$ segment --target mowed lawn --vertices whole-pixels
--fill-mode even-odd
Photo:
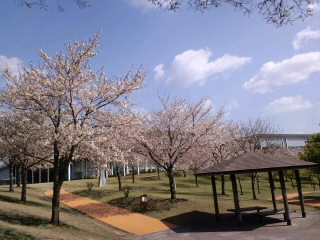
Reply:
[[[206,177],[199,178],[199,188],[196,187],[194,178],[191,173],[186,177],[181,176],[176,177],[177,193],[177,200],[170,200],[168,179],[163,173],[159,181],[155,172],[136,176],[133,184],[130,176],[123,177],[123,184],[131,187],[129,197],[125,199],[123,193],[118,191],[117,177],[108,178],[108,186],[104,188],[97,188],[98,179],[87,179],[67,182],[63,183],[63,188],[69,192],[123,208],[136,212],[140,212],[140,198],[141,194],[147,194],[150,199],[148,203],[148,210],[143,214],[181,226],[195,223],[205,217],[213,216],[214,212],[211,183],[210,178]],[[62,208],[60,219],[63,226],[56,227],[49,224],[51,213],[51,201],[42,194],[52,188],[52,183],[38,184],[28,185],[28,203],[24,204],[19,201],[20,195],[20,189],[16,187],[14,193],[8,192],[8,187],[0,186],[0,239],[123,239],[122,235],[116,230],[110,227],[104,227],[89,218]],[[260,180],[260,194],[257,193],[258,200],[252,200],[251,183],[248,177],[242,176],[244,195],[240,195],[240,207],[255,206],[265,206],[272,209],[271,195],[267,177],[263,175]],[[226,196],[219,195],[220,213],[227,213],[226,209],[234,207],[230,180],[226,175]],[[303,192],[313,192],[305,196],[320,199],[319,188],[315,192],[308,182],[303,181]],[[296,193],[298,189],[293,189],[290,182],[287,182],[288,193]],[[276,194],[281,196],[280,184],[276,180]],[[290,205],[290,211],[300,210],[299,205]],[[218,177],[217,185],[219,194],[221,191],[221,183]],[[94,183],[94,187],[89,191],[86,183]],[[307,211],[313,211],[317,208],[307,207]],[[278,203],[279,208],[283,208],[282,203]]]
[[[15,192],[8,192],[8,187],[0,186],[0,240],[34,240],[53,239],[66,240],[75,239],[79,240],[90,239],[97,239],[106,240],[104,239],[116,240],[123,239],[114,229],[107,226],[100,225],[88,217],[84,217],[77,213],[73,213],[62,208],[60,217],[62,224],[61,226],[53,226],[49,223],[51,215],[51,200],[44,196],[43,192],[52,188],[52,184],[39,184],[29,185],[27,191],[27,202],[25,204],[20,201],[20,189],[15,187]]]

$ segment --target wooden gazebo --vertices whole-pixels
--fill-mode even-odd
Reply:
[[[318,164],[309,162],[286,158],[281,158],[261,153],[249,152],[238,156],[200,171],[195,174],[197,176],[211,176],[212,185],[216,218],[219,221],[219,208],[215,177],[215,176],[224,175],[230,175],[232,184],[235,212],[239,226],[242,224],[241,212],[239,199],[236,179],[235,175],[238,174],[262,172],[268,172],[274,211],[277,212],[274,183],[272,172],[277,171],[279,172],[279,177],[280,181],[285,212],[284,215],[287,225],[291,225],[291,220],[290,218],[288,201],[285,184],[283,171],[288,170],[294,170],[296,179],[302,215],[302,217],[306,217],[306,215],[299,171],[299,169],[308,168],[313,168],[318,166]]]

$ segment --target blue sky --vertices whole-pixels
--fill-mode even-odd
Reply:
[[[208,104],[212,104],[216,110],[223,106],[228,111],[227,118],[237,121],[260,116],[269,118],[282,129],[284,133],[309,133],[320,132],[320,101],[319,97],[320,81],[320,5],[315,5],[315,15],[305,20],[279,28],[265,22],[262,16],[253,13],[249,17],[231,7],[225,6],[202,14],[189,9],[184,9],[175,13],[163,11],[153,7],[145,0],[90,0],[91,8],[78,9],[71,0],[63,2],[65,9],[63,14],[56,9],[56,1],[49,0],[49,11],[19,7],[17,1],[2,0],[0,6],[0,61],[6,61],[11,66],[18,64],[27,66],[30,61],[38,65],[40,60],[37,54],[40,49],[52,54],[63,50],[65,42],[86,39],[101,30],[101,54],[90,63],[96,70],[102,67],[109,76],[123,75],[133,66],[137,70],[142,64],[148,76],[145,89],[134,96],[134,100],[138,103],[135,109],[148,111],[160,109],[158,96],[167,94],[196,101],[208,97]]]

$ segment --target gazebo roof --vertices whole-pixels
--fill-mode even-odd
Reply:
[[[196,172],[195,175],[208,175],[206,176],[220,175],[237,174],[259,172],[266,172],[271,171],[288,170],[306,168],[311,168],[319,166],[317,163],[308,162],[294,159],[295,158],[282,158],[260,153],[253,152],[249,152],[238,156],[222,162],[222,163],[214,165],[210,167]]]

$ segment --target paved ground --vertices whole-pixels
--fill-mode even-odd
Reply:
[[[81,212],[97,220],[102,223],[107,224],[124,231],[140,236],[148,234],[167,230],[176,227],[176,226],[164,222],[154,218],[149,217],[144,215],[131,212],[127,210],[116,207],[109,204],[102,203],[98,201],[87,198],[74,195],[62,190],[60,197],[60,202],[71,208]],[[45,193],[46,196],[52,197],[52,191],[50,191]]]
[[[278,215],[278,217],[266,218],[265,223],[261,226],[255,218],[255,216],[244,216],[243,220],[244,222],[243,227],[237,227],[234,216],[227,214],[221,219],[220,223],[217,223],[214,218],[208,219],[204,219],[203,224],[196,223],[191,226],[148,235],[141,237],[134,238],[134,240],[181,240],[207,240],[211,239],[218,240],[315,240],[320,239],[320,211],[307,212],[307,218],[302,218],[300,212],[291,213],[292,225],[288,226],[280,219],[281,215]]]

